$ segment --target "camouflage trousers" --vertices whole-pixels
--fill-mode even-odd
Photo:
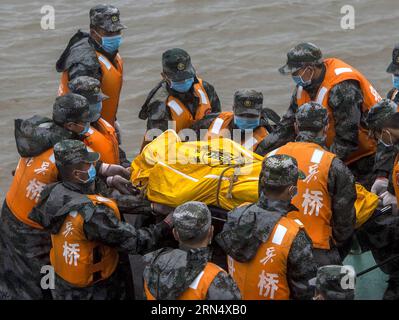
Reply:
[[[55,277],[55,287],[52,291],[53,300],[124,300],[126,296],[125,276],[124,276],[120,265],[114,273],[107,279],[98,282],[88,287],[76,287],[64,280],[56,274]]]
[[[50,264],[49,259],[49,254],[51,246],[51,242],[50,235],[42,230],[33,228],[23,223],[16,218],[10,210],[4,200],[0,220],[0,299],[20,299],[18,300],[43,299],[49,297],[49,293],[41,289],[40,283],[41,279],[44,275],[40,273],[42,267]]]

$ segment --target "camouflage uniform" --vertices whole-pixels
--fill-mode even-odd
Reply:
[[[56,68],[57,72],[68,71],[68,79],[72,80],[77,77],[82,76],[87,76],[95,78],[101,81],[101,67],[96,55],[96,51],[97,51],[104,55],[109,61],[113,62],[118,51],[110,54],[103,49],[96,41],[92,39],[88,33],[79,30],[70,40],[66,48],[56,63]],[[109,32],[115,32],[127,28],[120,22],[119,18],[120,14],[118,9],[111,5],[97,5],[91,9],[89,14],[90,18],[90,27],[97,27]],[[117,19],[112,18],[116,15]]]
[[[88,100],[89,104],[90,112],[90,116],[93,120],[91,124],[94,128],[98,129],[97,121],[101,116],[101,110],[96,106],[100,103],[109,97],[101,92],[101,85],[100,81],[94,78],[86,76],[79,76],[68,82],[68,86],[71,92],[80,95],[84,97]],[[130,161],[127,160],[126,154],[119,145],[119,157],[121,165],[125,167],[130,167]],[[119,136],[117,140],[120,140]]]
[[[67,181],[63,181],[47,186],[43,191],[40,204],[32,210],[29,217],[41,225],[51,234],[57,234],[63,224],[68,213],[75,210],[84,216],[85,221],[83,227],[86,236],[89,241],[97,241],[112,247],[116,247],[119,251],[134,254],[140,254],[154,248],[162,238],[170,234],[170,227],[165,221],[147,228],[137,229],[118,219],[109,207],[104,205],[94,205],[85,195],[92,194],[98,194],[97,181],[84,184],[80,184]],[[120,281],[120,276],[117,270],[110,278],[85,288],[77,288],[56,276],[55,288],[52,293],[55,299],[115,299],[124,297],[124,283]],[[92,162],[98,160],[99,154],[87,151],[86,147],[82,142],[75,140],[65,140],[55,145],[54,150],[56,164],[59,170],[66,165],[84,162]]]
[[[391,212],[383,214],[375,214],[364,224],[357,230],[356,234],[363,251],[370,250],[376,262],[380,263],[393,256],[399,254],[399,216]],[[367,121],[368,125],[372,131],[381,130],[384,126],[384,121],[388,119],[396,113],[396,104],[389,100],[383,98],[379,103],[372,107],[368,114]],[[388,287],[384,295],[384,299],[391,300],[395,300],[399,299],[399,259],[396,259],[381,267],[381,270],[389,275]],[[391,194],[395,194],[392,183],[391,177],[389,180],[388,190]],[[398,144],[392,148],[396,154],[399,150]]]
[[[257,203],[242,206],[235,209],[228,213],[228,219],[224,227],[222,232],[217,235],[216,240],[229,256],[238,261],[243,262],[250,261],[256,255],[260,245],[269,238],[276,224],[284,216],[289,212],[297,209],[291,205],[291,201],[277,200],[266,197],[264,192],[269,185],[278,186],[283,186],[296,185],[298,178],[304,179],[303,173],[298,170],[297,164],[295,159],[286,155],[274,155],[264,159],[261,173],[259,179],[259,199]],[[304,230],[300,230],[296,236],[291,246],[287,260],[287,273],[286,275],[290,290],[290,299],[310,299],[314,296],[307,282],[316,275],[316,264],[313,255],[312,242]]]
[[[324,266],[318,269],[317,273],[317,277],[314,279],[316,291],[316,295],[320,295],[322,300],[354,300],[355,296],[355,289],[356,275],[354,270],[352,266],[328,265],[329,266]]]
[[[167,300],[176,299],[187,290],[190,285],[204,269],[210,258],[210,252],[208,247],[194,248],[186,247],[181,244],[179,249],[165,248],[146,255],[144,259],[147,265],[144,271],[144,278],[151,293],[157,300]],[[179,235],[180,241],[189,240],[197,237],[206,234],[211,226],[211,214],[206,205],[200,202],[192,201],[181,205],[176,208],[173,214],[173,224],[175,229]],[[206,297],[207,300],[235,300],[241,298],[239,290],[234,281],[227,272],[219,272],[209,287]]]
[[[330,91],[328,103],[332,110],[332,114],[334,119],[336,135],[333,143],[329,149],[341,159],[345,159],[347,156],[358,148],[358,125],[364,122],[361,111],[363,99],[363,95],[358,82],[351,80],[345,80],[335,85]],[[294,128],[295,114],[299,107],[296,102],[297,90],[297,86],[293,93],[289,107],[280,124],[279,128],[266,137],[258,146],[258,153],[264,155],[286,143],[295,140],[295,132]],[[297,65],[302,63],[320,63],[322,70],[319,78],[312,80],[312,83],[304,88],[313,101],[316,96],[319,88],[324,79],[326,71],[326,67],[322,62],[322,55],[320,49],[309,43],[301,44],[289,51],[287,65],[279,69],[282,72],[286,72],[287,67],[292,63]],[[374,174],[370,174],[370,169],[374,164],[374,154],[359,160],[349,166],[357,181],[368,186],[373,181]],[[299,66],[295,69],[289,67],[292,73],[300,68]]]
[[[239,90],[235,92],[234,97],[233,112],[238,115],[252,112],[255,115],[260,115],[260,122],[259,126],[265,127],[268,132],[272,132],[273,128],[268,119],[266,110],[262,108],[263,104],[263,93],[253,90]],[[197,136],[201,138],[201,130],[208,129],[216,118],[221,114],[219,113],[212,113],[207,115],[202,119],[196,122],[191,128],[196,132]],[[239,128],[232,120],[227,128],[230,132],[232,137],[233,129],[240,130]],[[251,101],[250,107],[244,105],[245,101]],[[243,140],[245,136],[245,130],[241,130],[242,131],[242,135],[241,139]],[[255,130],[256,128],[252,129]]]
[[[319,266],[331,264],[341,264],[349,250],[353,235],[356,218],[354,203],[357,198],[354,178],[352,174],[345,164],[337,156],[332,162],[328,173],[327,188],[331,199],[332,213],[331,222],[333,242],[330,250],[314,249],[314,256]],[[302,105],[298,110],[296,114],[296,122],[299,128],[299,132],[296,138],[296,142],[310,142],[315,143],[325,148],[325,136],[320,138],[317,134],[328,124],[328,120],[327,109],[316,103],[313,102]]]
[[[199,99],[194,95],[193,86],[187,93],[180,93],[170,88],[169,84],[164,79],[154,88],[150,92],[139,114],[139,118],[143,120],[147,120],[147,130],[155,128],[164,131],[168,129],[168,121],[172,120],[170,109],[166,105],[166,100],[170,95],[180,100],[189,110],[194,116],[199,105]],[[191,59],[187,52],[178,48],[174,48],[163,53],[162,59],[163,69],[164,73],[174,81],[181,81],[194,76],[194,83],[198,82],[195,71],[191,63]],[[220,112],[221,108],[219,98],[213,86],[204,80],[203,85],[210,102],[212,113]],[[186,67],[185,70],[179,70],[177,66],[183,63]]]
[[[51,297],[50,293],[45,293],[40,286],[41,275],[40,271],[42,267],[49,264],[48,254],[51,244],[49,235],[42,230],[34,228],[18,220],[4,201],[0,221],[0,275],[0,299],[42,299]],[[27,158],[38,156],[54,146],[58,141],[71,138],[75,135],[58,125],[48,118],[38,116],[34,116],[26,120],[15,119],[15,136],[17,149],[21,157]],[[88,106],[83,97],[57,98],[54,108],[54,117],[62,123],[67,120],[83,119],[85,110],[88,115]],[[79,113],[67,112],[63,107],[63,101],[75,98]]]

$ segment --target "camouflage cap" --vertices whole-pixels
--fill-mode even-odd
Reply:
[[[89,104],[86,98],[80,95],[72,93],[67,93],[66,95],[57,97],[53,106],[53,121],[59,124],[63,124],[69,122],[92,122],[91,119],[89,110]]]
[[[353,300],[355,293],[355,288],[356,274],[352,266],[348,265],[343,266],[337,265],[326,265],[318,269],[316,278],[311,280],[310,283],[311,285],[315,285],[317,292],[323,296],[327,300]]]
[[[307,65],[311,65],[313,64],[322,62],[322,54],[320,48],[309,42],[301,43],[297,45],[293,48],[288,51],[287,56],[287,61],[285,65],[278,69],[280,73],[284,75],[291,74],[297,71],[303,67]]]
[[[306,103],[299,107],[295,115],[296,122],[300,131],[319,131],[325,127],[328,123],[328,113],[326,108],[319,104],[315,102]]]
[[[101,5],[97,5],[91,8],[89,13],[90,19],[90,25],[93,26],[98,27],[108,32],[117,32],[127,27],[120,22],[120,14],[119,9],[112,5],[102,4]]]
[[[385,121],[389,119],[393,115],[397,112],[397,105],[392,100],[386,99],[382,99],[370,109],[366,117],[366,122],[369,129],[374,130],[382,129]]]
[[[77,94],[84,96],[88,100],[89,104],[91,104],[99,102],[109,98],[109,97],[101,92],[101,85],[100,81],[95,78],[86,76],[79,76],[68,82],[68,86],[71,92]]]
[[[399,74],[399,44],[396,44],[394,48],[392,54],[392,60],[387,69],[386,72],[394,74]]]
[[[178,48],[174,48],[164,52],[162,56],[162,61],[163,71],[170,80],[175,81],[183,81],[190,78],[195,76],[195,71],[191,63],[191,59],[189,54],[185,50]]]
[[[201,202],[195,201],[189,201],[175,208],[172,216],[174,228],[179,233],[179,238],[183,241],[191,240],[203,235],[208,231],[211,225],[211,213],[206,204]]]
[[[299,169],[296,159],[288,155],[282,154],[278,154],[276,155],[272,155],[264,159],[262,165],[262,169],[259,181],[259,184],[265,186],[285,186],[296,185],[298,179],[303,179],[307,176]]]
[[[260,115],[263,105],[263,93],[255,90],[237,90],[234,95],[234,103],[233,108],[234,114],[238,115],[243,114],[250,114],[258,116]]]
[[[71,140],[63,140],[57,143],[54,147],[54,155],[57,166],[63,166],[76,164],[81,163],[92,163],[98,161],[100,157],[100,154],[96,152],[89,152],[85,144],[79,140]]]

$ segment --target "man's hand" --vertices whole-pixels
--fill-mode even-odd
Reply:
[[[115,175],[107,178],[106,181],[108,186],[117,190],[122,194],[128,195],[130,194],[134,194],[134,188],[129,180],[126,179],[119,175]]]
[[[378,177],[375,181],[371,188],[371,191],[379,196],[383,194],[383,193],[387,191],[388,183],[389,182],[387,178],[383,177]]]
[[[100,168],[99,173],[101,175],[105,177],[110,177],[118,175],[125,178],[126,179],[130,179],[131,173],[131,172],[130,168],[125,168],[119,165],[103,163]]]
[[[396,196],[391,194],[389,191],[384,191],[386,192],[382,193],[379,197],[383,207],[391,205],[393,214],[396,214],[397,210],[397,200]]]

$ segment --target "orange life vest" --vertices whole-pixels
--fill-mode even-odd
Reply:
[[[194,84],[194,95],[198,98],[200,102],[197,108],[196,113],[194,117],[184,104],[178,99],[172,96],[169,96],[166,101],[166,105],[170,108],[172,119],[175,123],[176,128],[174,128],[176,132],[186,128],[190,128],[193,124],[195,122],[203,118],[207,114],[211,113],[211,107],[210,103],[209,98],[202,84],[202,79],[198,78],[199,82]]]
[[[43,229],[41,225],[29,219],[28,216],[34,206],[38,203],[41,192],[46,185],[57,181],[58,171],[55,165],[55,160],[53,151],[53,147],[35,157],[27,158],[20,158],[9,190],[6,195],[6,202],[8,207],[18,220],[34,228]]]
[[[395,194],[398,202],[399,204],[399,154],[398,154],[395,159],[392,175],[392,181],[394,188]]]
[[[106,120],[101,118],[96,122],[98,130],[92,126],[91,126],[83,141],[86,145],[101,155],[101,161],[111,164],[119,164],[119,151],[118,142],[116,134],[114,127],[109,124]]]
[[[328,177],[331,164],[336,155],[325,150],[316,143],[304,142],[291,142],[271,152],[268,156],[275,154],[285,154],[294,157],[297,161],[300,170],[304,172],[306,176],[306,180],[298,180],[297,186],[298,188],[298,193],[292,200],[292,204],[297,207],[300,211],[293,211],[288,216],[294,219],[299,219],[304,225],[306,231],[312,240],[314,248],[326,249],[330,249],[330,240],[332,237],[331,216],[332,218],[331,199],[328,190]]]
[[[52,240],[52,248],[50,252],[50,260],[56,274],[69,283],[77,287],[87,287],[97,282],[108,278],[112,275],[116,268],[119,260],[119,256],[116,249],[95,241],[89,241],[86,237],[84,231],[84,217],[76,211],[72,211],[67,216],[58,234],[51,236]],[[120,220],[120,214],[117,205],[113,200],[96,195],[86,195],[95,205],[105,205],[112,209],[117,218]],[[98,262],[94,262],[95,253],[95,249],[101,257]],[[94,279],[94,273],[98,274],[98,278]]]
[[[230,139],[234,138],[231,135],[230,131],[225,130],[230,124],[234,118],[234,114],[231,110],[226,112],[221,112],[218,117],[214,119],[210,126],[206,135],[205,136],[205,140],[213,137],[225,137]],[[241,145],[250,150],[255,151],[258,145],[268,134],[267,130],[262,126],[258,126],[253,132],[252,136],[246,140],[241,141]]]
[[[227,260],[230,275],[233,277],[239,288],[243,300],[288,300],[290,297],[290,291],[287,279],[287,261],[292,244],[297,234],[302,227],[301,221],[291,219],[286,217],[282,217],[275,226],[267,241],[261,244],[255,257],[250,262],[239,262],[228,256]]]
[[[114,60],[116,66],[113,65],[105,56],[98,52],[96,52],[97,57],[101,67],[102,76],[101,83],[101,91],[110,98],[103,101],[102,106],[103,106],[101,116],[109,123],[113,126],[116,119],[116,117],[123,80],[123,61],[118,52]],[[68,83],[69,82],[68,71],[66,70],[62,73],[61,82],[59,86],[58,93],[59,96],[64,95],[69,92]]]
[[[330,90],[337,84],[346,80],[354,80],[359,83],[363,96],[362,112],[365,113],[374,105],[381,100],[381,97],[371,84],[361,73],[351,66],[340,60],[335,58],[329,58],[324,60],[324,63],[326,67],[326,73],[323,81],[317,93],[315,101],[322,105],[328,110],[329,118],[329,124],[326,143],[329,148],[332,144],[336,135],[335,130],[335,124],[332,110],[328,103]],[[358,149],[349,155],[345,161],[346,165],[352,163],[364,157],[374,154],[376,151],[376,141],[368,136],[368,130],[359,124],[359,135],[358,133],[359,142]],[[298,87],[297,92],[297,105],[299,106],[312,100],[309,95],[302,87]]]
[[[183,293],[179,296],[177,300],[206,300],[208,290],[217,275],[221,272],[226,272],[222,268],[210,262],[208,262],[204,269],[195,279],[190,285],[188,289]],[[147,284],[144,280],[144,288],[147,300],[156,300],[154,296],[150,292],[148,288]]]

